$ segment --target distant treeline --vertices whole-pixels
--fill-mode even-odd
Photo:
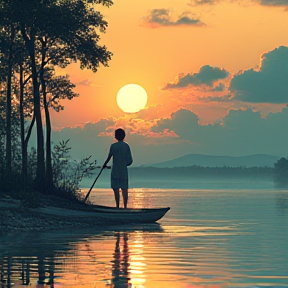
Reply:
[[[169,168],[147,167],[134,167],[129,169],[129,173],[131,177],[144,177],[148,179],[162,178],[164,177],[173,178],[177,177],[182,179],[202,177],[201,178],[237,178],[254,178],[267,179],[274,180],[275,169],[271,167],[212,167],[205,167],[193,165],[194,166],[180,167]]]

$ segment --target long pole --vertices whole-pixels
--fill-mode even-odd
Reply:
[[[102,172],[104,168],[105,167],[102,167],[99,173],[93,183],[84,200],[84,202],[85,204],[87,200],[90,194],[90,193],[92,190],[95,184]]]

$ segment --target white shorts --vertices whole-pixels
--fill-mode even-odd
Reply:
[[[111,188],[114,189],[120,189],[118,188],[124,189],[128,189],[128,179],[116,178],[111,177]]]

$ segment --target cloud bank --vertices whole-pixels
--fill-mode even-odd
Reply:
[[[149,163],[155,163],[176,158],[183,155],[191,153],[196,153],[210,155],[226,155],[236,156],[258,154],[263,153],[278,156],[287,156],[288,138],[287,134],[288,112],[288,108],[284,108],[282,112],[275,113],[271,113],[265,118],[261,117],[260,112],[255,112],[250,109],[244,110],[231,110],[227,116],[220,121],[213,124],[205,125],[200,125],[198,117],[195,113],[187,109],[181,109],[171,114],[170,117],[159,119],[151,129],[152,133],[161,135],[161,137],[153,137],[134,132],[128,131],[126,139],[130,144],[135,160],[134,166]],[[66,128],[60,131],[53,131],[53,142],[57,143],[61,140],[71,139],[72,153],[75,158],[79,158],[91,155],[95,159],[99,160],[99,165],[105,160],[110,146],[113,141],[113,136],[104,134],[105,129],[116,123],[110,120],[104,119],[94,124],[88,123],[82,128]]]
[[[208,65],[202,66],[198,74],[197,73],[179,74],[177,78],[174,82],[166,84],[164,88],[162,89],[170,89],[187,87],[189,85],[198,86],[202,85],[213,86],[214,82],[221,79],[225,79],[230,74],[224,69],[223,69],[216,67],[212,67]],[[223,86],[218,86],[219,89],[223,88]]]
[[[244,101],[242,102],[261,103],[288,103],[288,87],[287,83],[288,75],[288,47],[280,46],[280,47],[272,51],[262,55],[259,70],[251,69],[244,71],[242,71],[235,75],[231,81],[229,90],[236,95],[233,99]]]
[[[176,20],[173,20],[170,9],[161,8],[163,9],[155,9],[151,10],[147,16],[143,19],[142,26],[151,28],[155,28],[173,26],[205,26],[205,25],[200,19],[193,15],[189,12],[184,12],[178,16]]]

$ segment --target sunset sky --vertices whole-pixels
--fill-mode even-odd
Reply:
[[[101,35],[101,44],[105,44],[113,56],[108,67],[100,67],[97,73],[87,70],[80,70],[79,65],[74,64],[58,72],[70,76],[71,81],[78,86],[74,90],[81,95],[71,101],[62,102],[66,110],[52,113],[52,120],[55,131],[53,135],[54,142],[69,139],[75,158],[89,155],[102,162],[107,155],[107,150],[113,141],[112,133],[115,128],[122,127],[127,131],[126,141],[130,144],[136,165],[165,161],[192,153],[211,155],[239,156],[263,153],[288,157],[288,0],[237,1],[215,0],[120,0],[115,0],[113,5],[109,8],[98,7],[108,22],[107,33]],[[119,89],[130,82],[143,86],[148,95],[148,100],[145,108],[136,113],[124,113],[117,104],[116,96]]]

